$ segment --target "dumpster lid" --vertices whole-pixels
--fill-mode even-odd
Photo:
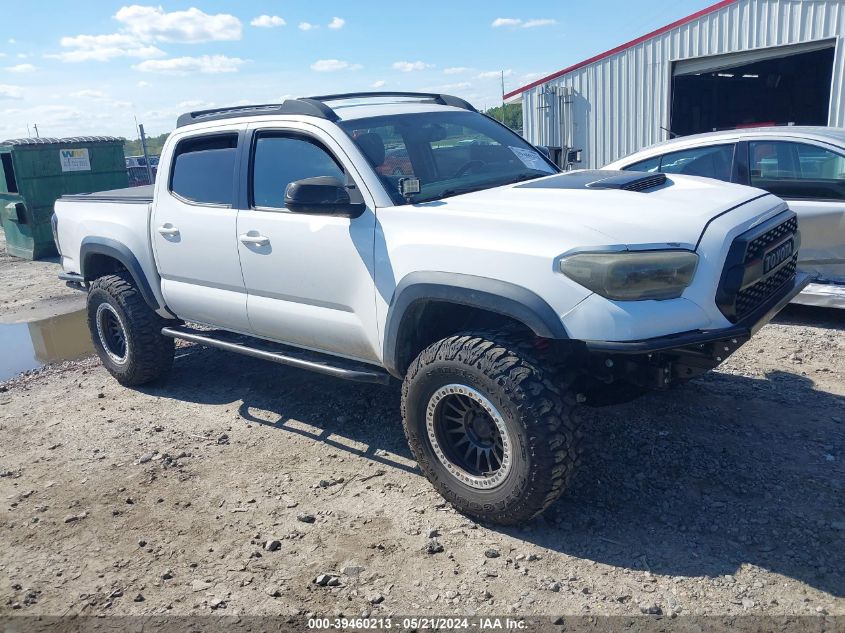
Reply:
[[[0,145],[9,145],[13,146],[34,145],[68,144],[75,143],[108,143],[125,142],[125,138],[109,136],[78,136],[80,137],[56,138],[51,137],[8,139],[1,142]]]

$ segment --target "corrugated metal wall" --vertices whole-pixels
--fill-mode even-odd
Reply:
[[[524,136],[533,143],[540,145],[568,145],[584,150],[582,167],[599,167],[639,149],[668,138],[672,63],[679,60],[829,39],[837,39],[833,73],[829,125],[845,127],[845,47],[841,39],[845,34],[845,0],[739,0],[734,3],[625,50],[529,90],[523,93]],[[557,102],[560,96],[543,93],[559,87],[569,89],[570,96],[564,97],[563,112],[571,115],[571,126],[561,126],[557,116],[561,108]]]

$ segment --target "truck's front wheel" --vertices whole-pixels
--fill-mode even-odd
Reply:
[[[403,385],[402,411],[405,431],[412,450],[422,470],[438,491],[460,511],[479,519],[501,524],[517,524],[527,521],[548,507],[564,490],[578,462],[580,436],[564,387],[554,384],[528,345],[514,337],[493,333],[481,333],[455,336],[437,342],[425,349],[410,366]]]
[[[117,273],[98,278],[92,284],[87,298],[88,323],[95,349],[107,370],[124,386],[140,385],[153,381],[168,372],[172,366],[174,354],[174,339],[162,336],[160,332],[165,323],[144,301],[128,273]]]

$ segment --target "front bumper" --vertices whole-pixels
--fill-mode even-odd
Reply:
[[[771,298],[730,327],[714,330],[696,330],[648,339],[631,341],[584,341],[594,369],[642,386],[662,388],[675,381],[694,377],[717,366],[769,322],[811,282],[810,274],[799,273],[772,294]]]

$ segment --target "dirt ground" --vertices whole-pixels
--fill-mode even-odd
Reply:
[[[84,307],[84,300],[80,292],[69,288],[56,277],[60,270],[58,258],[36,261],[30,261],[12,257],[6,253],[5,233],[0,228],[0,297],[0,323],[19,322],[66,312]]]
[[[398,388],[353,384],[199,347],[180,347],[170,379],[143,389],[123,389],[94,359],[49,367],[0,385],[0,614],[318,614],[322,615],[477,614],[692,614],[843,615],[845,605],[845,315],[831,311],[790,309],[737,353],[723,368],[676,391],[651,394],[631,404],[582,411],[587,437],[583,464],[570,491],[544,515],[525,527],[504,529],[474,524],[447,506],[415,468],[401,431]],[[66,294],[51,264],[0,260],[0,316],[9,320]]]

